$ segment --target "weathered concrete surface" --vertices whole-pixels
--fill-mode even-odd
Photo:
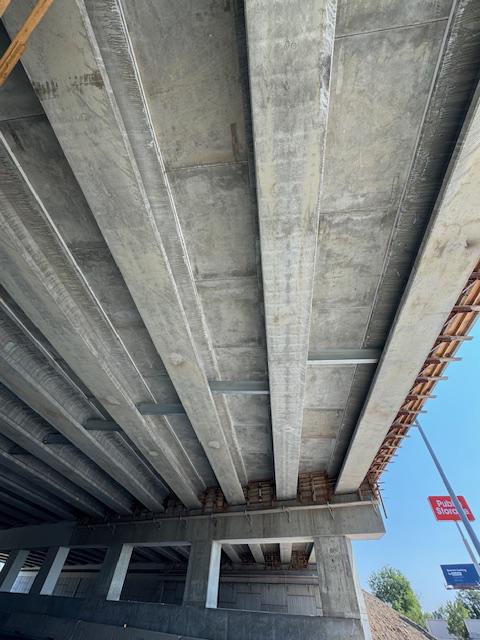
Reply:
[[[195,542],[191,545],[183,601],[183,605],[192,606],[216,608],[217,604],[220,573],[221,545],[217,543],[213,543],[208,540]]]
[[[61,375],[60,371],[55,370],[46,355],[35,348],[34,337],[28,338],[28,327],[22,324],[22,317],[14,316],[16,320],[26,331],[22,331],[5,315],[0,313],[0,378],[5,385],[46,421],[69,440],[86,456],[97,464],[144,505],[154,511],[163,511],[162,499],[168,493],[147,465],[142,464],[138,456],[132,456],[131,449],[120,435],[113,433],[93,432],[83,429],[83,424],[96,413],[94,407]],[[13,314],[15,310],[6,301],[2,300],[8,313]],[[64,450],[66,461],[69,457],[69,452]],[[102,418],[102,414],[95,416]]]
[[[0,594],[0,611],[10,616],[1,628],[11,630],[15,628],[28,633],[35,629],[43,629],[50,635],[49,629],[68,628],[68,620],[79,618],[86,622],[107,625],[118,625],[119,619],[129,626],[175,634],[185,637],[213,640],[284,640],[288,638],[306,640],[364,640],[363,630],[359,619],[293,616],[277,614],[219,609],[200,609],[196,607],[121,602],[115,603],[93,599],[77,599],[65,597],[31,597],[20,594]],[[99,630],[99,637],[104,637],[104,630]],[[89,633],[95,632],[95,628],[89,627]],[[54,621],[50,617],[62,619]],[[96,639],[97,635],[87,636]]]
[[[311,0],[303,2],[300,10],[296,1],[274,2],[264,0],[246,0],[246,15],[257,185],[268,352],[273,441],[277,497],[283,500],[296,496],[300,458],[304,392],[315,262],[324,148],[329,102],[331,64],[334,38],[336,1],[332,0]]]
[[[351,563],[349,547],[350,543],[348,539],[341,536],[335,537],[314,537],[314,545],[323,615],[331,617],[360,617],[360,605],[355,585],[354,569]]]
[[[0,434],[0,464],[10,470],[26,479],[34,487],[38,484],[44,485],[47,490],[60,498],[75,511],[80,512],[84,511],[92,516],[103,517],[106,511],[105,507],[94,497],[39,459],[23,451],[12,453],[13,443],[7,438]]]
[[[187,453],[165,420],[157,416],[143,417],[136,408],[136,404],[145,400],[148,392],[124,344],[116,332],[99,300],[90,287],[80,266],[64,243],[43,202],[22,170],[6,138],[1,133],[2,139],[1,155],[3,171],[9,178],[2,185],[2,277],[5,287],[31,319],[71,367],[95,393],[110,414],[121,426],[178,496],[191,506],[198,506],[198,496],[204,484],[190,461]]]
[[[118,601],[120,597],[130,561],[134,545],[119,543],[112,545],[108,548],[98,576],[96,580],[92,595],[112,601]]]
[[[417,140],[441,48],[449,10],[425,3],[362,3],[339,3],[332,73],[332,82],[316,265],[309,350],[311,355],[325,348],[383,347],[391,320],[388,306],[378,309],[375,324],[377,329],[374,333],[370,324],[390,237],[398,221],[396,214],[417,145]],[[375,371],[375,365],[359,366],[319,372],[308,369],[307,382],[309,428],[303,440],[301,469],[308,470],[323,465],[333,476],[337,473]],[[390,292],[402,291],[399,275],[409,270],[403,242],[397,247],[402,260],[396,266],[396,277],[387,285]],[[412,224],[408,236],[421,238],[421,230]]]
[[[113,481],[94,463],[87,457],[69,445],[56,444],[54,445],[44,444],[44,439],[51,431],[47,423],[35,414],[0,383],[0,425],[2,434],[34,456],[66,477],[92,495],[115,512],[126,514],[132,513],[133,503],[131,496]]]
[[[14,471],[11,466],[5,466],[5,464],[0,464],[0,487],[16,494],[22,500],[26,510],[28,511],[32,503],[44,512],[46,521],[57,520],[71,520],[75,518],[75,510],[65,502],[32,481],[32,476],[27,476],[26,479]]]
[[[36,576],[30,589],[29,594],[34,595],[52,595],[66,559],[70,551],[68,547],[57,546],[49,548],[42,564]]]
[[[0,550],[53,546],[65,546],[106,547],[114,543],[130,543],[147,545],[182,546],[198,541],[212,540],[232,545],[250,543],[311,542],[314,536],[346,535],[360,539],[373,539],[381,537],[385,530],[377,506],[372,503],[365,502],[348,505],[331,505],[333,519],[329,508],[312,509],[280,510],[272,513],[250,512],[248,520],[243,513],[225,517],[197,516],[179,520],[175,518],[158,518],[153,522],[121,523],[114,527],[109,524],[82,527],[69,523],[23,527],[0,531]]]
[[[0,592],[9,592],[15,581],[27,558],[29,551],[27,550],[18,549],[11,552],[8,557],[0,572]]]
[[[174,384],[227,498],[232,503],[244,502],[243,492],[213,398],[193,340],[192,330],[182,304],[182,291],[173,276],[163,237],[174,234],[177,261],[186,259],[170,188],[165,178],[161,182],[164,161],[148,116],[148,107],[144,102],[144,94],[120,14],[112,22],[112,10],[120,12],[115,3],[97,8],[91,26],[85,6],[64,0],[55,6],[37,35],[36,50],[23,60],[31,78],[40,77],[46,66],[65,89],[52,96],[37,89],[47,113],[112,253],[122,273],[155,345]],[[68,48],[71,53],[59,58],[55,53],[56,36],[70,32],[72,40],[79,39],[81,55],[75,47]],[[92,74],[92,68],[99,81],[85,85],[80,99],[71,83],[74,76]],[[121,81],[125,72],[130,74],[130,83],[138,84],[135,95],[122,89]],[[106,65],[111,71],[110,80],[102,63],[98,62],[99,46],[103,51]],[[102,12],[108,10],[109,29],[102,24]],[[191,303],[198,295],[189,280],[184,286],[190,285]],[[136,116],[134,128],[128,129],[129,116]],[[166,225],[164,235],[158,231],[160,222]],[[188,262],[183,268],[188,279],[190,268]],[[115,36],[115,48],[108,40]],[[108,161],[109,156],[116,159],[114,163]],[[92,35],[92,26],[99,41]],[[12,15],[9,26],[16,21]],[[149,157],[149,147],[154,157]]]
[[[451,311],[459,294],[459,282],[465,282],[478,261],[480,253],[480,228],[478,214],[478,202],[480,198],[480,91],[477,90],[456,151],[453,157],[411,277],[404,295],[365,406],[363,410],[336,486],[337,493],[352,491],[360,485],[400,406]]]
[[[478,66],[480,59],[480,17],[478,3],[463,0],[457,3],[419,3],[409,2],[384,5],[394,20],[393,24],[401,31],[402,20],[419,12],[415,20],[403,22],[404,25],[418,23],[419,34],[426,29],[431,33],[431,45],[436,47],[441,30],[434,37],[427,24],[421,25],[422,20],[437,20],[447,16],[451,7],[453,12],[446,24],[443,45],[440,49],[437,67],[433,76],[415,148],[411,158],[407,180],[392,201],[395,223],[390,233],[382,268],[377,284],[363,343],[366,347],[379,347],[384,345],[417,254],[445,173],[476,84]],[[357,367],[348,399],[340,431],[328,468],[329,474],[338,475],[374,372],[373,368]],[[368,38],[368,23],[374,28],[383,10],[379,3],[358,5],[358,28],[352,23],[349,27],[362,38]],[[420,94],[428,89],[428,80],[425,76],[425,84],[417,89],[411,103],[412,107]],[[336,33],[342,33],[340,10]],[[354,18],[353,5],[346,3],[351,18]],[[361,292],[362,280],[355,280],[357,291]],[[379,35],[372,34],[373,41],[379,42]],[[363,278],[366,274],[364,267],[359,268]],[[342,322],[348,320],[343,315]]]
[[[149,631],[139,627],[135,628],[130,625],[126,628],[117,624],[106,625],[101,623],[87,622],[70,618],[64,618],[46,615],[39,615],[22,612],[16,612],[9,616],[2,627],[5,632],[12,633],[16,636],[33,632],[37,633],[46,633],[51,640],[63,640],[67,637],[71,640],[103,640],[107,638],[116,638],[120,637],[125,640],[207,640],[202,638],[154,631]]]
[[[5,462],[38,482],[36,494],[44,507],[69,514],[66,497],[39,462],[49,461],[64,474],[84,454],[106,473],[95,492],[113,506],[131,498],[150,509],[161,510],[166,492],[172,491],[189,507],[199,507],[198,497],[206,487],[220,484],[231,503],[244,500],[240,484],[273,477],[272,433],[278,496],[294,495],[298,471],[338,474],[375,372],[376,363],[306,365],[307,357],[334,351],[383,349],[477,79],[480,56],[480,10],[476,0],[315,1],[274,3],[258,0],[242,2],[183,0],[87,1],[57,0],[34,34],[24,60],[40,102],[19,65],[3,89],[0,115],[2,190],[1,278],[21,319],[1,316],[0,380],[18,397],[73,444],[53,449],[27,437],[32,456],[2,455]],[[267,375],[278,380],[270,398],[211,394],[211,384],[266,383]],[[18,498],[26,501],[27,512],[10,502],[4,508],[7,525],[39,516],[20,479]],[[183,403],[188,416],[141,416],[137,403]],[[100,416],[117,421],[121,433],[85,432],[83,421]],[[12,35],[34,1],[10,6],[4,17]],[[265,285],[270,364],[267,368],[262,279]],[[321,12],[337,4],[336,25]],[[0,487],[11,492],[4,466]],[[253,141],[257,148],[257,186],[254,174]],[[79,482],[86,480],[85,467],[75,472]],[[65,49],[63,35],[76,45]],[[117,490],[105,495],[109,483]]]

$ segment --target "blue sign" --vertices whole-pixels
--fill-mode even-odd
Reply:
[[[480,587],[480,578],[474,565],[472,564],[459,564],[455,565],[440,565],[448,587],[455,589],[472,588],[476,588]]]

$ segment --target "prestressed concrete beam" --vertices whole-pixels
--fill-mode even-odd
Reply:
[[[180,560],[179,556],[172,550],[163,546],[158,546],[160,547],[156,547],[155,551],[162,556],[171,562],[176,562],[177,564]]]
[[[38,522],[42,522],[42,519],[39,520],[32,517],[21,511],[16,508],[4,503],[0,497],[0,520],[4,521],[8,519],[15,523],[14,527],[15,526],[21,526],[27,524],[37,524]]]
[[[99,433],[91,433],[82,428],[82,424],[91,413],[92,409],[62,378],[49,364],[47,360],[33,346],[26,335],[14,325],[12,320],[5,315],[0,314],[0,379],[7,387],[60,432],[60,434],[98,465],[126,490],[130,492],[136,499],[151,511],[163,511],[163,498],[167,495],[167,491],[152,471],[136,457],[131,456],[123,441],[119,441],[117,436]],[[9,312],[7,303],[3,301]]]
[[[0,422],[2,433],[11,440],[73,482],[117,513],[128,514],[132,512],[133,506],[133,501],[130,495],[113,481],[97,466],[90,460],[70,445],[59,445],[52,447],[43,442],[49,432],[49,428],[42,420],[38,418],[7,389],[0,383]]]
[[[228,544],[222,544],[222,549],[230,560],[234,563],[239,564],[241,563],[241,559],[237,551],[232,545]]]
[[[176,546],[174,547],[173,547],[176,552],[184,558],[188,559],[190,554],[189,552],[190,550],[189,546]]]
[[[0,193],[2,208],[0,217],[2,254],[2,277],[4,286],[27,315],[87,386],[93,388],[104,406],[180,499],[189,507],[199,506],[198,494],[206,487],[182,445],[165,420],[141,416],[135,406],[146,391],[136,368],[89,286],[79,266],[64,243],[42,202],[15,156],[6,138],[0,132],[0,161],[5,176]]]
[[[276,488],[277,495],[281,500],[296,496],[300,457],[304,391],[307,362],[319,215],[319,206],[329,100],[330,71],[334,40],[336,0],[303,0],[300,7],[296,0],[247,0],[245,4],[252,108],[267,340]]]
[[[477,88],[426,232],[369,393],[355,430],[336,485],[336,493],[355,491],[361,484],[398,411],[430,352],[464,285],[479,259],[480,251],[480,226],[478,212],[478,204],[480,197],[480,89]]]
[[[248,545],[251,552],[256,563],[259,564],[265,564],[265,558],[260,544],[256,543],[257,544],[253,543]]]
[[[26,454],[11,455],[9,451],[11,444],[4,436],[0,434],[0,463],[30,481],[35,487],[39,484],[77,510],[93,516],[101,517],[105,515],[105,507],[92,496],[43,462],[33,456]]]
[[[55,496],[39,487],[37,483],[32,482],[30,475],[27,481],[14,472],[11,467],[6,467],[0,464],[0,487],[8,490],[13,493],[28,504],[32,501],[45,512],[44,519],[49,519],[51,515],[62,520],[71,520],[75,518],[75,513],[68,504]]]
[[[238,450],[234,431],[226,409],[221,422],[218,408],[209,389],[207,375],[202,362],[213,361],[213,349],[206,338],[207,330],[179,225],[172,192],[166,176],[160,149],[151,123],[141,80],[123,16],[121,3],[114,1],[85,3],[65,0],[59,5],[54,5],[22,60],[32,82],[52,73],[67,90],[43,100],[44,108],[108,245],[167,370],[227,499],[231,503],[243,503],[242,475],[232,457]],[[74,76],[89,76],[93,73],[100,82],[83,84],[81,97],[73,88]],[[189,496],[175,489],[171,473],[165,479],[184,502],[198,504],[197,492]],[[69,47],[61,57],[56,52],[66,34],[81,45]],[[22,12],[12,10],[6,28],[14,30]],[[208,359],[200,359],[199,353],[205,342]],[[216,377],[219,371],[212,371],[211,377]]]
[[[106,547],[113,543],[131,543],[137,545],[152,546],[160,544],[170,547],[187,545],[196,541],[214,540],[226,545],[307,542],[311,542],[315,536],[332,535],[345,535],[357,539],[376,539],[383,535],[384,527],[377,505],[368,501],[321,508],[309,508],[287,511],[280,509],[274,512],[263,513],[256,511],[249,512],[249,519],[243,512],[227,516],[215,515],[187,517],[180,522],[178,518],[159,517],[150,522],[117,523],[113,532],[111,524],[80,527],[73,523],[35,526],[0,531],[0,551],[24,547],[31,548],[53,545],[76,547]]]
[[[53,519],[52,515],[47,514],[44,510],[40,509],[32,503],[20,499],[15,495],[5,492],[7,491],[0,490],[0,501],[1,503],[10,505],[16,508],[17,510],[29,515],[32,520],[43,521],[52,521]],[[0,487],[2,486],[1,479],[0,480]],[[31,497],[35,500],[34,496]]]

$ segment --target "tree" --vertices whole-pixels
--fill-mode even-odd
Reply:
[[[448,631],[453,635],[460,640],[468,640],[468,633],[465,625],[464,620],[469,617],[468,611],[466,607],[464,607],[458,598],[453,602],[449,602],[444,606],[445,614],[445,618],[448,624]]]
[[[468,613],[468,617],[474,619],[480,619],[480,590],[462,590],[457,593],[456,600],[459,602],[467,609]]]
[[[480,590],[461,590],[456,595],[455,601],[444,604],[432,614],[434,618],[447,620],[449,632],[460,640],[468,639],[468,633],[464,623],[465,618],[480,619]]]
[[[369,585],[374,595],[381,600],[391,605],[393,609],[407,617],[417,624],[425,626],[425,617],[422,611],[419,601],[406,577],[399,570],[386,566],[369,576]]]

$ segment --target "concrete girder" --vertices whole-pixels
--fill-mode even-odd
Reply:
[[[7,389],[0,382],[0,423],[2,434],[82,488],[113,511],[123,514],[131,514],[133,509],[133,501],[130,495],[103,472],[98,466],[69,444],[52,446],[44,443],[44,439],[50,431],[49,426],[36,416]]]
[[[13,494],[7,493],[0,489],[0,502],[4,504],[8,504],[29,515],[33,519],[40,521],[53,521],[52,517],[47,515],[44,510],[39,509],[35,505],[20,499]],[[1,485],[1,479],[0,481],[0,487]]]
[[[105,515],[105,509],[102,504],[42,461],[26,453],[13,455],[8,452],[12,446],[8,439],[0,434],[0,463],[32,482],[35,486],[39,483],[49,491],[58,496],[68,504],[72,506],[77,510],[99,518]]]
[[[174,546],[173,548],[176,553],[177,553],[184,558],[187,559],[189,558],[189,547],[185,546]]]
[[[166,178],[159,148],[148,118],[148,107],[144,102],[143,90],[118,3],[92,3],[92,24],[83,4],[65,0],[55,5],[36,33],[35,47],[30,48],[23,60],[31,79],[44,76],[46,70],[68,84],[77,75],[98,76],[99,82],[84,85],[80,96],[69,90],[42,102],[46,112],[141,314],[226,496],[230,503],[242,503],[244,499],[240,478],[231,454],[236,450],[234,432],[225,435],[216,405],[208,387],[208,382],[183,305],[189,303],[182,296],[163,241],[171,231],[175,234],[171,241],[175,248],[174,259],[181,264],[184,288],[190,288],[190,300],[195,302],[199,326],[195,335],[205,334],[205,327],[175,210],[172,194]],[[74,46],[58,57],[59,35],[67,33],[82,40],[82,58]],[[10,11],[7,27],[13,32],[22,12]],[[135,115],[133,127],[125,129],[131,114]],[[105,154],[117,158],[114,163],[107,160]],[[125,74],[129,76],[127,92],[124,80]],[[162,237],[157,224],[160,220],[162,225]],[[106,58],[102,61],[99,46]],[[109,79],[103,63],[108,65]],[[137,232],[132,234],[132,223]],[[152,284],[146,287],[146,279]]]
[[[222,544],[222,549],[230,560],[234,563],[236,564],[240,564],[242,562],[240,557],[237,551],[232,545],[228,544]]]
[[[296,496],[300,457],[304,391],[307,362],[319,215],[319,205],[329,100],[330,71],[334,40],[336,7],[336,0],[309,0],[302,2],[301,11],[296,0],[247,0],[245,4],[252,106],[266,324],[276,486],[278,499],[288,499]]]
[[[3,521],[6,518],[10,518],[17,523],[15,526],[21,526],[21,523],[26,524],[37,524],[42,521],[42,518],[38,519],[34,518],[19,510],[17,508],[5,503],[1,497],[0,500],[0,517]]]
[[[377,503],[365,502],[333,504],[329,507],[291,509],[287,520],[284,510],[250,511],[247,519],[243,511],[236,514],[217,514],[213,519],[211,515],[186,517],[181,523],[177,518],[160,517],[150,522],[145,521],[126,523],[116,527],[112,534],[112,524],[79,526],[74,523],[59,523],[19,528],[0,532],[0,551],[23,548],[36,548],[55,545],[73,547],[102,548],[118,542],[144,546],[153,546],[163,544],[169,547],[213,540],[224,545],[287,543],[307,543],[317,536],[347,536],[353,539],[376,539],[384,535],[384,527]]]
[[[6,517],[2,517],[2,522],[1,527],[2,529],[6,527],[16,527],[23,526],[19,520],[11,517],[9,516],[4,516]]]
[[[219,379],[221,375],[193,273],[178,215],[176,199],[167,173],[160,143],[154,127],[146,93],[129,33],[126,15],[127,7],[119,0],[86,0],[85,6],[96,40],[91,41],[93,49],[99,48],[116,102],[110,97],[112,106],[120,110],[122,121],[117,117],[117,125],[122,136],[128,135],[127,154],[131,155],[131,166],[139,175],[138,186],[143,193],[143,205],[138,210],[138,222],[147,235],[139,240],[136,249],[130,241],[131,214],[128,210],[122,231],[124,238],[123,244],[111,231],[109,222],[102,226],[105,215],[105,206],[99,206],[103,216],[97,221],[122,272],[157,350],[161,357],[227,500],[233,504],[244,504],[244,496],[241,485],[249,482],[228,406],[224,398],[213,398],[208,381]],[[145,246],[158,258],[148,267],[139,259]],[[158,305],[162,305],[163,313],[157,314]],[[185,360],[179,367],[179,355]],[[118,231],[119,218],[113,228]]]
[[[2,315],[0,319],[0,378],[5,385],[61,433],[81,451],[98,465],[146,507],[153,511],[163,511],[162,499],[168,493],[150,469],[137,458],[130,455],[121,436],[100,432],[89,432],[81,426],[91,414],[92,408],[69,387],[58,373],[52,368],[44,357],[33,349],[27,337],[18,330],[9,319]]]
[[[357,490],[366,476],[372,462],[411,387],[451,311],[461,290],[478,261],[480,253],[480,224],[478,214],[478,202],[480,198],[480,88],[477,87],[438,198],[398,311],[367,399],[359,419],[336,485],[335,493],[346,493]]]
[[[248,545],[256,564],[265,564],[265,559],[261,545],[257,543],[253,543]]]
[[[176,552],[168,548],[162,546],[158,546],[153,549],[154,550],[154,554],[156,554],[161,556],[168,561],[177,563],[181,560]]]
[[[38,482],[33,489],[32,483],[25,480],[9,468],[8,469],[0,464],[0,487],[5,489],[13,493],[28,504],[31,500],[38,506],[45,510],[47,515],[52,514],[57,518],[64,520],[71,520],[75,518],[75,513],[71,510],[69,505],[60,499],[46,491],[38,487]],[[31,480],[30,475],[27,479]]]
[[[185,450],[171,430],[167,422],[159,417],[142,417],[135,406],[142,398],[137,381],[138,373],[104,314],[99,301],[90,289],[80,268],[65,245],[42,202],[18,163],[5,137],[0,133],[2,169],[9,179],[3,182],[1,223],[4,231],[2,235],[2,277],[5,288],[80,378],[95,391],[98,398],[181,500],[189,507],[199,506],[198,496],[204,486]]]

